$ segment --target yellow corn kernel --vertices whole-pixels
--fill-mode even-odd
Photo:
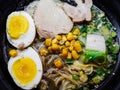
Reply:
[[[76,41],[74,44],[74,47],[77,52],[81,52],[82,50],[82,48],[79,42],[80,41]]]
[[[59,45],[55,44],[52,44],[52,50],[56,50],[54,51],[59,50]]]
[[[67,39],[65,35],[62,35],[62,40],[64,41],[68,40]]]
[[[59,42],[60,45],[64,45],[65,41],[61,40]]]
[[[74,35],[74,37],[73,35],[74,39],[78,39],[78,36]]]
[[[58,40],[56,38],[52,40],[52,44],[58,44]]]
[[[64,47],[62,44],[60,47],[60,50],[61,52]]]
[[[42,47],[43,48],[40,48],[39,52],[41,56],[46,56],[48,54],[48,50],[46,48]]]
[[[76,40],[72,40],[71,43],[71,45],[74,45],[75,41]]]
[[[67,57],[68,53],[68,49],[64,48],[62,51],[62,55],[63,57]]]
[[[72,54],[73,59],[78,59],[79,57],[78,53],[74,50],[73,49]]]
[[[72,55],[69,51],[68,54],[67,59],[72,59]]]
[[[65,45],[66,47],[70,46],[70,42],[68,41],[66,41]]]
[[[54,37],[58,40],[61,40],[62,39],[61,35],[56,35],[56,37]]]
[[[67,39],[65,35],[62,35],[62,41],[65,42],[67,41]]]
[[[74,35],[79,35],[80,33],[80,31],[77,27],[73,32]]]
[[[52,50],[52,46],[49,46],[48,48],[48,52],[50,53],[54,52]]]
[[[67,39],[65,35],[62,35],[62,40],[60,40],[59,44],[62,45],[67,41]]]
[[[55,60],[54,63],[55,67],[59,68],[63,67],[63,62],[59,59]]]
[[[48,46],[46,47],[51,46],[52,42],[52,39],[49,38],[45,40],[45,46]]]
[[[74,39],[78,39],[78,36],[74,35],[74,37],[73,35]]]
[[[75,48],[71,45],[70,47],[69,47],[70,52],[71,51]]]
[[[15,49],[11,49],[9,52],[9,54],[11,57],[15,57],[19,54],[18,53]]]
[[[74,39],[74,37],[72,33],[71,32],[67,34],[67,40],[69,40],[70,41]]]

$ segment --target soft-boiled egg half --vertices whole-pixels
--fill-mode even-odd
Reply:
[[[16,84],[23,89],[31,89],[36,87],[40,81],[42,77],[43,72],[42,63],[40,58],[38,54],[33,48],[29,47],[29,48],[22,50],[24,51],[17,50],[18,54],[16,57],[10,57],[10,60],[8,62],[8,70],[11,76]]]
[[[16,11],[14,12],[13,12],[8,16],[7,21],[6,28],[7,38],[11,45],[12,44],[14,47],[19,48],[24,48],[30,45],[33,41],[35,37],[36,32],[34,22],[32,18],[27,12],[23,11]]]

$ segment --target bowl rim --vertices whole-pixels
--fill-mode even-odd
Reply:
[[[119,45],[120,47],[120,41],[119,43],[120,39],[120,25],[119,25],[117,20],[113,18],[116,18],[114,14],[107,8],[106,7],[106,6],[99,2],[101,1],[97,0],[93,0],[93,1],[95,5],[96,6],[102,10],[106,13],[106,15],[115,28],[117,28],[117,32],[116,30],[117,34],[117,36]],[[118,54],[118,57],[113,69],[111,74],[106,77],[106,79],[101,83],[100,84],[96,90],[100,90],[107,86],[111,81],[112,83],[112,81],[117,73],[118,73],[118,69],[120,69],[120,60],[119,62],[120,56],[120,51]],[[2,40],[1,38],[0,40],[3,42],[1,43],[0,44],[1,51],[0,51],[2,55],[1,57],[4,61],[1,62],[5,63],[6,63],[6,64],[6,65],[4,65],[2,66],[7,67],[7,61],[8,59],[6,51],[7,50],[6,43],[6,39],[7,41],[6,36],[5,32],[4,32],[0,34],[2,36]],[[14,88],[11,86],[10,85],[7,81],[7,80],[4,75],[4,70],[1,70],[0,68],[0,80],[3,88],[10,89]],[[20,7],[18,4],[20,3],[20,5],[24,0],[20,0],[22,1],[21,3],[20,1],[16,6],[16,8]],[[29,1],[31,2],[32,0]]]

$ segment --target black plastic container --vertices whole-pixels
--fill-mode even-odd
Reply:
[[[32,1],[34,0],[0,0],[0,90],[21,90],[20,88],[16,86],[9,74],[7,68],[7,66],[8,56],[6,52],[8,51],[9,47],[9,43],[7,41],[5,32],[6,20],[6,19],[8,15],[9,14],[13,11],[15,11],[17,9],[23,9],[24,6],[28,4]],[[107,16],[111,22],[117,29],[117,37],[118,35],[117,39],[119,42],[120,37],[120,0],[93,0],[94,4],[106,13]],[[120,90],[120,52],[118,55],[117,61],[114,67],[112,72],[100,85],[97,89],[98,90],[108,90],[106,89],[113,90]],[[120,46],[120,43],[119,44]]]

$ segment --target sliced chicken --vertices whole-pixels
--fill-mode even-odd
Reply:
[[[63,33],[68,33],[73,27],[73,22],[71,20],[65,13],[61,7],[57,6],[54,0],[40,0],[37,7],[35,11],[34,18],[35,24],[38,30],[38,34],[42,37],[47,38],[51,38],[58,34]]]
[[[63,6],[63,8],[66,13],[69,17],[71,17],[74,22],[80,22],[85,20],[86,21],[90,21],[92,17],[91,12],[92,0],[84,0],[84,3],[83,0],[75,0],[78,5],[75,7],[69,4],[65,3]]]

